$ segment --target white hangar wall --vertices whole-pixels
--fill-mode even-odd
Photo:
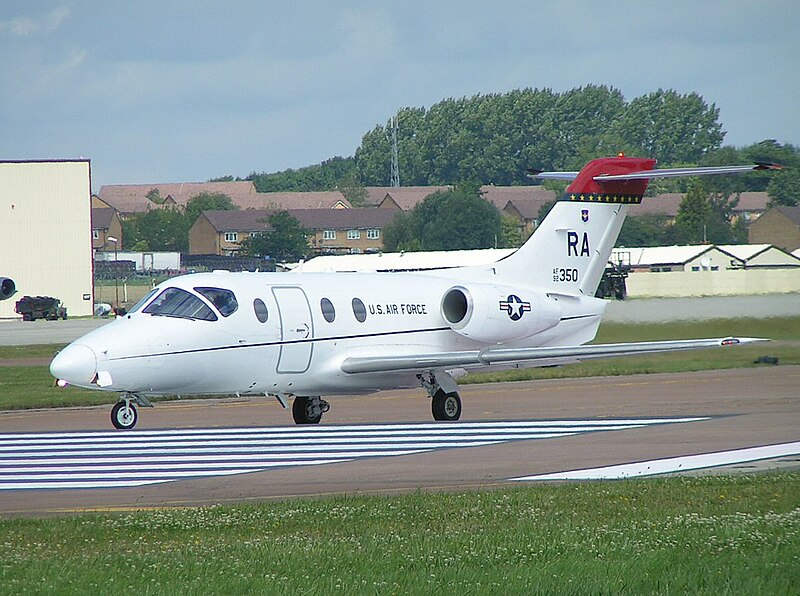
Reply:
[[[14,311],[14,303],[23,296],[50,296],[60,299],[70,316],[92,315],[93,303],[90,160],[55,160],[47,161],[0,162],[0,276],[11,277],[16,283],[17,295],[0,303],[0,318],[20,318]]]

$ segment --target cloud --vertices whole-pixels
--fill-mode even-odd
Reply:
[[[65,20],[69,17],[71,12],[67,6],[55,9],[49,13],[41,17],[21,16],[5,21],[0,21],[0,34],[7,32],[16,37],[29,37],[40,33],[49,34],[57,30]]]

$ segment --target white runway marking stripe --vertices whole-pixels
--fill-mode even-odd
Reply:
[[[582,433],[640,428],[645,426],[704,420],[708,418],[658,418],[653,419],[558,420],[440,424],[412,424],[305,427],[202,429],[173,429],[152,431],[39,433],[0,434],[0,490],[115,488],[156,484],[183,479],[251,473],[278,467],[320,465],[354,460],[358,458],[407,455],[442,449],[486,446],[512,441],[565,437]]]
[[[796,455],[800,455],[800,442],[782,444],[703,454],[670,458],[595,468],[529,476],[510,479],[516,481],[579,480],[622,479],[696,470]]]

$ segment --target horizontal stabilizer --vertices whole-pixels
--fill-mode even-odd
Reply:
[[[341,365],[342,371],[349,374],[406,371],[419,371],[524,362],[537,366],[548,366],[561,363],[566,359],[583,360],[717,347],[743,344],[770,340],[755,338],[743,338],[727,337],[722,338],[587,345],[563,347],[546,347],[513,349],[493,348],[486,348],[482,350],[411,355],[391,355],[364,357],[351,357],[344,360]]]
[[[637,172],[633,172],[620,175],[603,175],[595,176],[593,179],[600,182],[616,180],[633,180],[659,178],[681,177],[694,176],[728,174],[775,169],[782,169],[782,165],[774,164],[757,163],[753,165],[718,166],[704,167],[677,168],[669,169],[656,169]]]
[[[634,180],[647,180],[655,178],[685,177],[692,176],[730,174],[754,171],[773,170],[779,170],[783,168],[780,164],[756,162],[752,165],[719,166],[655,169],[615,175],[600,175],[592,177],[596,182]],[[534,178],[571,181],[577,177],[579,172],[568,171],[560,172],[528,169],[528,176]]]

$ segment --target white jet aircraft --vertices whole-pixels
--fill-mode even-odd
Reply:
[[[321,396],[368,393],[389,389],[422,385],[431,398],[434,420],[458,420],[463,409],[455,380],[471,369],[553,365],[596,358],[740,344],[754,339],[732,338],[584,345],[595,337],[606,303],[594,296],[630,204],[640,203],[650,178],[731,173],[780,167],[772,164],[657,170],[653,159],[618,157],[592,160],[579,172],[534,172],[540,178],[572,180],[571,185],[527,242],[517,251],[494,264],[415,273],[203,273],[177,277],[160,284],[125,315],[71,343],[54,358],[49,369],[60,383],[121,393],[110,415],[115,428],[132,429],[138,420],[135,405],[150,406],[148,396],[222,394],[275,396],[285,408],[291,396],[296,424],[317,424],[330,405]]]

